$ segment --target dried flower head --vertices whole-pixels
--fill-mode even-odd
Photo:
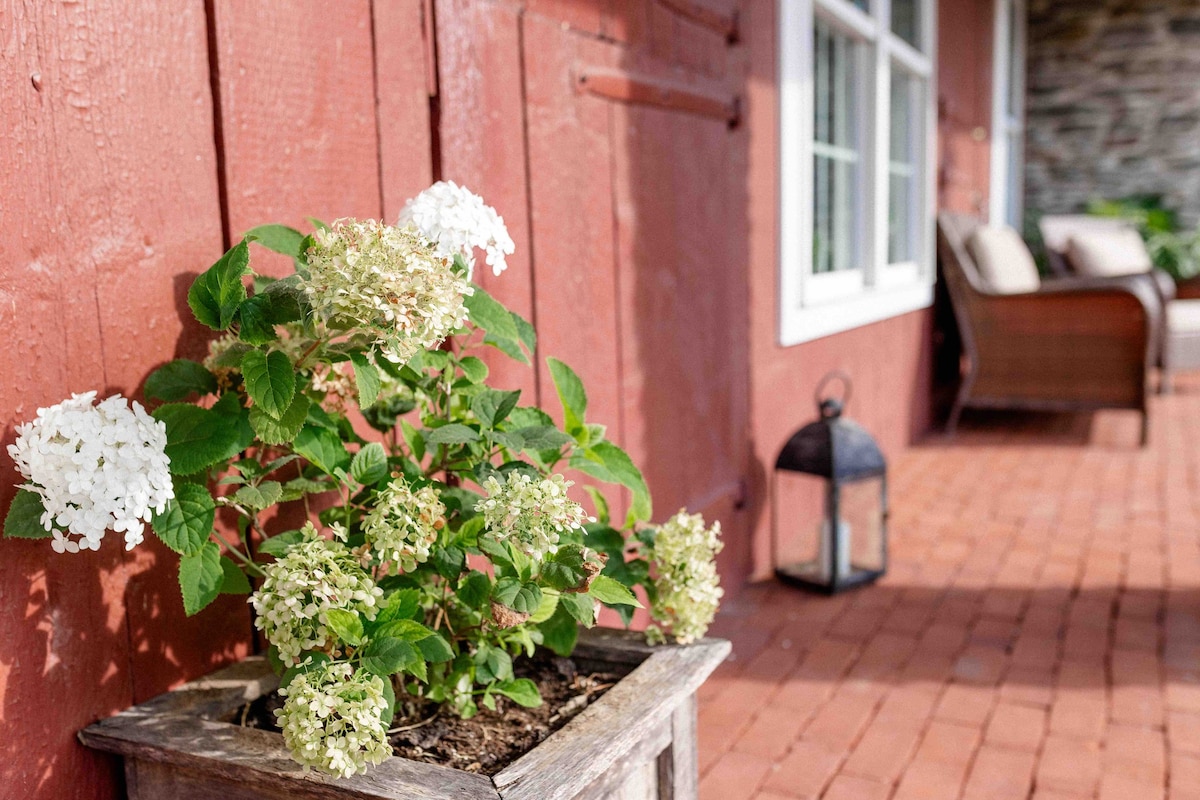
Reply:
[[[127,551],[143,541],[145,524],[155,512],[162,513],[174,494],[165,448],[167,441],[165,425],[149,416],[140,405],[116,394],[93,406],[96,392],[87,392],[47,408],[38,409],[36,420],[16,427],[17,439],[7,450],[26,481],[23,487],[40,495],[44,511],[40,523],[53,537],[51,544],[56,553],[96,550],[108,529],[123,532]]]
[[[382,355],[394,363],[404,363],[421,350],[437,347],[448,334],[462,326],[467,316],[463,298],[473,292],[466,278],[455,273],[450,261],[437,253],[415,229],[391,227],[374,220],[362,221],[348,219],[336,221],[330,230],[318,229],[313,235],[314,244],[308,250],[309,276],[302,285],[315,312],[334,328],[360,327],[372,333]]]
[[[687,644],[703,636],[713,620],[723,592],[719,585],[715,556],[722,548],[719,521],[706,530],[704,518],[699,514],[690,515],[681,510],[657,530],[650,556],[658,572],[655,581],[655,599],[651,609],[654,620],[669,625],[676,642]],[[661,636],[661,631],[651,634]]]
[[[521,550],[532,557],[539,559],[556,551],[560,533],[579,527],[591,520],[580,505],[569,498],[567,492],[573,482],[566,480],[560,473],[537,481],[526,473],[511,472],[503,485],[492,475],[482,485],[489,495],[476,505],[476,510],[484,515],[487,531],[498,540],[511,540],[517,542]]]
[[[411,571],[428,559],[431,546],[436,543],[439,529],[443,527],[446,509],[435,490],[427,485],[414,490],[401,480],[396,480],[381,492],[373,509],[368,513],[363,522],[363,530],[366,541],[378,555],[381,562],[393,564],[401,573]]]
[[[502,219],[492,207],[485,204],[481,197],[451,181],[439,181],[409,201],[401,212],[398,224],[402,226],[411,225],[435,245],[438,255],[451,259],[456,255],[462,255],[468,266],[468,278],[475,264],[474,250],[478,248],[485,251],[486,262],[497,276],[507,267],[506,256],[515,252],[515,246]]]
[[[326,626],[326,613],[333,608],[361,613],[369,619],[374,619],[382,593],[344,545],[320,538],[311,521],[304,527],[305,539],[291,547],[284,556],[266,567],[263,583],[249,598],[257,615],[255,625],[278,650],[281,661],[287,665],[295,664],[302,651],[326,647],[333,638]]]
[[[327,663],[301,670],[279,694],[286,698],[284,707],[275,712],[286,745],[296,760],[306,768],[341,777],[349,777],[387,759],[392,752],[387,740],[387,723],[383,718],[388,705],[385,695],[384,679],[362,670],[355,671],[349,663]]]

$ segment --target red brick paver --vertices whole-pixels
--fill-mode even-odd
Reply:
[[[700,692],[701,800],[759,800],[865,798],[884,800],[1083,800],[1200,799],[1200,380],[1192,377],[1172,396],[1155,400],[1150,447],[1137,448],[1137,419],[1120,411],[1073,417],[977,416],[954,443],[934,437],[895,458],[892,465],[891,570],[876,587],[827,599],[772,583],[757,585],[725,605],[712,633],[733,639],[734,653]]]

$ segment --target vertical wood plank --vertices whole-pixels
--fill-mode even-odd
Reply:
[[[348,0],[333,7],[319,0],[214,0],[229,225],[235,239],[249,228],[267,222],[279,222],[311,230],[304,218],[309,215],[328,221],[338,217],[378,218],[382,213],[380,188],[370,0]],[[286,259],[275,259],[278,269],[288,269]]]
[[[658,758],[658,797],[662,800],[696,800],[698,793],[699,772],[697,746],[697,702],[694,694],[685,699],[672,714],[672,743]]]
[[[513,311],[534,322],[533,244],[529,230],[522,84],[521,33],[516,6],[485,0],[436,0],[439,85],[441,115],[439,124],[442,177],[464,185],[484,198],[503,217],[517,250],[508,260],[508,269],[497,278],[481,261],[473,279]],[[536,371],[496,351],[488,356],[492,384],[502,389],[521,389],[523,406],[537,402]]]
[[[13,442],[15,425],[73,392],[137,393],[141,377],[155,364],[171,358],[183,331],[177,318],[190,272],[206,266],[220,254],[221,228],[216,185],[203,1],[189,0],[167,9],[139,0],[80,4],[14,3],[0,9],[6,35],[0,42],[0,97],[6,110],[0,117],[0,324],[8,337],[0,357],[0,407],[3,411],[3,445]],[[140,611],[125,602],[142,573],[171,576],[174,560],[150,543],[125,556],[119,534],[110,534],[101,552],[57,556],[44,541],[0,541],[0,594],[10,612],[0,616],[0,695],[4,700],[0,736],[19,746],[0,768],[0,785],[27,798],[116,797],[121,784],[119,764],[78,746],[73,734],[86,723],[130,704],[140,672],[129,641],[135,630],[143,643],[163,642],[151,680],[170,682],[188,676],[199,620],[180,624],[156,607]],[[7,509],[17,479],[7,458],[0,459],[0,509]]]

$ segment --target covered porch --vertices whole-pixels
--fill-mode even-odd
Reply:
[[[707,800],[871,799],[1092,798],[1131,800],[1200,798],[1200,550],[1196,533],[1200,507],[1200,379],[1181,380],[1177,394],[1153,399],[1151,445],[1140,449],[1136,414],[1118,411],[1087,416],[975,415],[952,443],[933,435],[893,462],[892,570],[877,587],[828,599],[807,595],[771,582],[748,590],[725,608],[713,633],[734,640],[734,655],[701,691],[701,797]]]

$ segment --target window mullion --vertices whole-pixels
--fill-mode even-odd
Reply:
[[[888,199],[890,144],[890,79],[891,61],[889,49],[890,0],[874,0],[872,5],[878,33],[869,57],[873,60],[871,74],[873,79],[868,104],[870,117],[866,128],[870,133],[866,159],[868,166],[864,218],[867,222],[865,274],[866,286],[871,287],[878,285],[888,261]]]

